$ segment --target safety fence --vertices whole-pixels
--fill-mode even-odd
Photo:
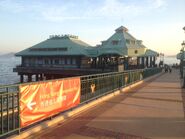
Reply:
[[[19,94],[18,85],[8,85],[10,86],[6,86],[0,87],[0,112],[1,110],[0,119],[0,137],[14,132],[17,131],[19,132],[20,128],[19,119]]]
[[[44,89],[43,87],[47,86],[47,90],[51,91],[48,93],[52,93],[51,90],[55,90],[55,93],[48,95],[44,94],[40,99],[47,99],[47,97],[53,97],[53,99],[36,103],[40,105],[37,107],[43,107],[42,111],[46,107],[52,107],[49,105],[54,105],[56,106],[59,101],[69,101],[74,101],[76,98],[76,102],[77,102],[76,95],[72,96],[70,92],[71,87],[74,85],[78,86],[79,85],[72,80],[75,78],[69,78],[54,80],[39,82],[35,82],[24,84],[20,84],[4,86],[0,86],[0,112],[1,110],[0,119],[0,137],[17,133],[19,133],[21,129],[28,126],[21,126],[21,114],[27,112],[22,112],[27,108],[23,108],[22,102],[27,101],[30,105],[26,105],[28,108],[28,110],[32,110],[35,106],[36,102],[32,103],[34,99],[28,101],[26,100],[22,100],[21,96],[22,91],[20,90],[20,86],[26,87],[26,85],[30,86],[24,90],[28,90],[32,84],[34,88],[38,88],[34,85],[40,84],[42,85],[41,94]],[[132,70],[121,72],[114,72],[110,73],[98,74],[83,76],[78,77],[80,82],[79,102],[72,106],[71,102],[68,102],[68,104],[62,104],[65,105],[71,104],[71,106],[64,109],[57,109],[58,113],[62,112],[62,111],[70,109],[79,105],[80,104],[88,102],[94,99],[110,93],[124,87],[134,83],[161,72],[162,69],[158,68],[150,68],[146,69]],[[63,87],[59,87],[59,91],[61,94],[61,90],[68,95],[60,97],[62,99],[54,98],[60,96],[56,92],[56,88],[52,89],[48,88],[48,84],[52,85],[53,82],[56,82],[58,86],[60,82]],[[28,98],[29,96],[33,98],[33,94],[26,94]],[[37,122],[47,117],[42,118],[34,121]],[[73,99],[68,99],[73,96]],[[27,116],[24,120],[29,118]],[[27,114],[29,114],[32,112],[28,112]],[[71,82],[73,84],[68,84]],[[36,122],[31,122],[32,124]],[[34,94],[37,95],[37,92]],[[52,115],[48,115],[48,117],[50,116]],[[56,112],[53,113],[56,114]]]

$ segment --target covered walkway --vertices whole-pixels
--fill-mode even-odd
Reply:
[[[180,82],[179,75],[178,71],[173,70],[172,73],[166,73],[154,78],[131,90],[127,93],[123,93],[112,98],[72,118],[64,122],[60,123],[54,127],[49,128],[41,132],[32,138],[49,139],[91,139],[115,139],[113,138],[120,139],[136,139],[134,138],[141,139],[149,138],[156,139],[185,139],[185,92],[180,87]]]

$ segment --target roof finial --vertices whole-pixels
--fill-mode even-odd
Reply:
[[[122,32],[128,32],[128,29],[126,27],[122,26],[121,26],[115,30],[117,33]]]

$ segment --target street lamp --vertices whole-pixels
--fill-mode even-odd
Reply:
[[[181,62],[182,66],[181,64],[182,68],[181,66],[182,70],[181,68],[182,72],[181,70],[182,74],[181,72],[181,78],[183,78],[183,88],[185,88],[185,69],[184,65],[185,67],[184,63],[184,59],[185,59],[184,55],[185,41],[182,41],[184,42],[180,45],[182,45],[181,54]],[[184,29],[184,28],[183,27],[183,29]]]
[[[182,47],[180,51],[181,57],[182,70],[184,65],[183,62],[183,61],[185,57],[184,56],[184,52],[185,42],[184,41],[181,43]]]
[[[183,78],[183,88],[185,88],[185,73],[184,60],[185,59],[184,55],[185,41],[182,41],[184,42],[180,45],[182,45],[181,54],[181,69],[180,67],[181,71],[181,78]],[[184,32],[185,31],[185,27],[183,27]]]

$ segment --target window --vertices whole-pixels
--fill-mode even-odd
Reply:
[[[74,57],[72,60],[72,65],[75,65],[76,63],[76,59]]]
[[[135,45],[135,41],[133,39],[131,42],[132,45]]]
[[[42,58],[38,58],[36,61],[36,62],[38,65],[42,65],[43,63],[43,62]]]
[[[130,44],[130,40],[126,39],[126,43],[129,44]]]
[[[136,55],[138,52],[138,50],[133,51],[135,52]]]
[[[27,67],[29,64],[29,58],[24,58],[23,61],[23,62]]]
[[[59,65],[59,59],[55,59],[54,62],[55,65]]]
[[[65,59],[63,58],[61,58],[61,64],[64,65],[65,63]]]
[[[67,64],[70,65],[71,63],[71,59],[69,58],[67,58]]]
[[[113,40],[112,43],[114,45],[118,45],[118,41],[117,40]]]
[[[45,59],[45,63],[44,61],[45,65],[49,65],[49,59]]]

